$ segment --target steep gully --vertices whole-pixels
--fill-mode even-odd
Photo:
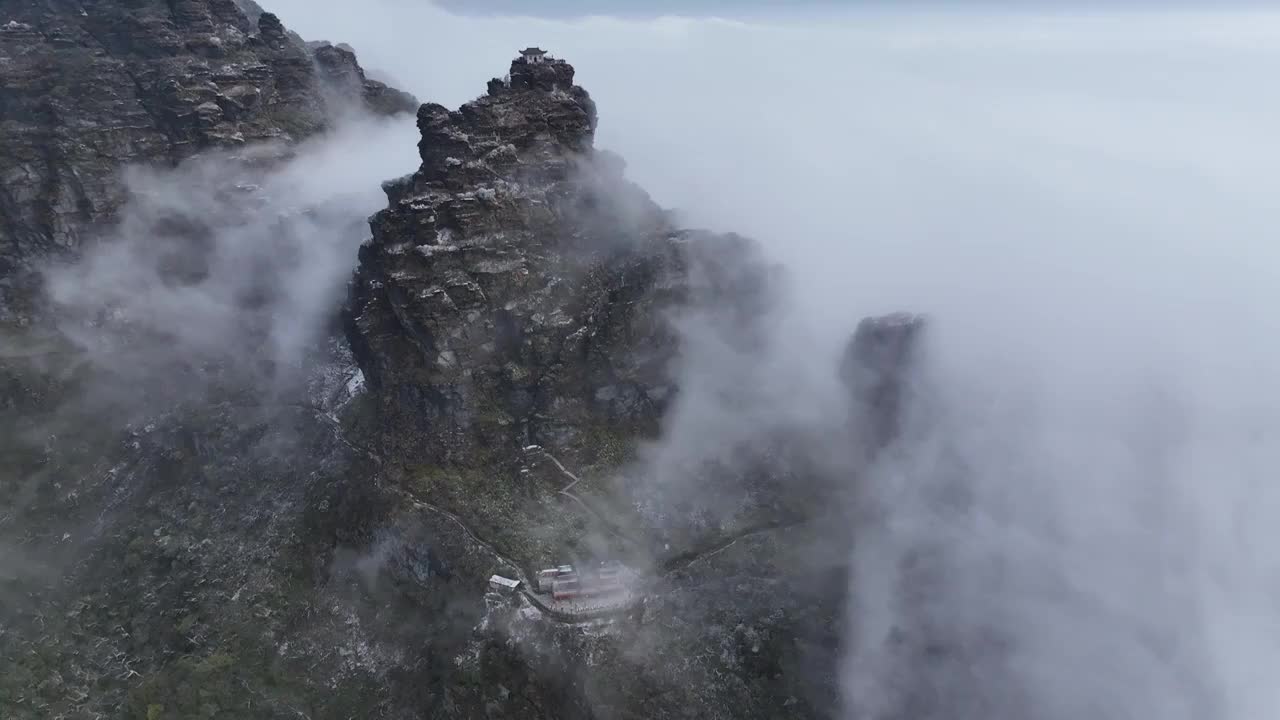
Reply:
[[[528,584],[527,578],[518,562],[503,554],[455,512],[432,503],[417,499],[401,489],[395,488],[390,491],[408,506],[418,510],[423,510],[444,516],[459,527],[472,541],[479,545],[509,568],[512,573],[517,575],[524,585]],[[322,420],[333,429],[334,438],[350,449],[370,459],[379,468],[385,464],[382,457],[366,447],[352,443],[346,436],[337,417],[331,412],[317,406],[297,405],[313,412],[317,418]],[[561,470],[573,477],[559,462],[551,458]]]

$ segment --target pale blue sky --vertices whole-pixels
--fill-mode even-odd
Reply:
[[[564,17],[589,15],[645,16],[668,15],[707,15],[736,16],[784,13],[791,15],[809,12],[828,13],[834,11],[871,7],[880,8],[922,7],[951,9],[959,11],[997,6],[1009,9],[1043,10],[1047,7],[1083,8],[1145,7],[1155,9],[1175,7],[1199,7],[1207,9],[1229,5],[1265,6],[1280,4],[1276,0],[842,0],[437,0],[436,4],[457,12],[472,14],[489,14],[493,13]]]

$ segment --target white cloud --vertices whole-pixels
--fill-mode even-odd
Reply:
[[[220,377],[234,385],[283,388],[302,378],[295,370],[336,317],[361,241],[369,236],[365,219],[385,204],[381,181],[414,170],[417,131],[407,116],[392,120],[352,115],[332,132],[294,147],[290,156],[267,169],[253,170],[238,157],[252,153],[280,153],[284,148],[261,147],[239,153],[209,153],[172,169],[128,168],[124,177],[132,198],[122,211],[115,237],[91,249],[77,265],[52,270],[48,283],[52,298],[65,317],[62,327],[112,379],[94,384],[107,401],[149,411],[173,401],[202,399],[208,384]]]

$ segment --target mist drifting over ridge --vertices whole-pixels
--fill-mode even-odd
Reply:
[[[286,391],[305,378],[305,357],[332,329],[359,244],[369,235],[365,219],[385,201],[379,182],[413,168],[412,147],[416,133],[409,117],[379,118],[353,109],[345,113],[330,132],[289,149],[282,144],[252,145],[240,151],[212,151],[170,169],[128,168],[122,176],[131,196],[113,236],[92,249],[80,263],[49,268],[49,298],[64,318],[62,328],[104,374],[92,385],[91,400],[153,412],[165,402],[203,400],[214,378],[259,391]]]
[[[933,316],[919,402],[901,440],[863,481],[883,516],[855,549],[853,626],[845,675],[849,717],[1021,718],[1259,718],[1276,714],[1280,700],[1264,673],[1278,658],[1273,524],[1280,495],[1270,478],[1280,458],[1275,305],[1280,261],[1271,241],[1278,151],[1272,138],[1280,103],[1265,91],[1280,64],[1280,18],[1273,14],[1120,12],[1083,15],[878,15],[778,26],[700,19],[542,21],[460,17],[405,1],[343,8],[271,2],[306,37],[342,37],[409,91],[452,106],[467,99],[519,47],[536,43],[573,61],[602,110],[600,142],[628,159],[631,177],[696,222],[752,234],[796,277],[771,376],[800,409],[833,396],[830,370],[853,322],[865,314],[904,308]],[[951,659],[920,670],[899,657],[892,632],[901,626],[935,632]],[[912,605],[899,596],[903,560],[928,555],[934,594]],[[962,501],[939,506],[934,497],[958,485]],[[686,437],[703,429],[676,418],[673,426]]]

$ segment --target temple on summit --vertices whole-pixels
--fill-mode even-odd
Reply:
[[[521,56],[527,63],[534,64],[540,63],[548,59],[546,51],[536,47],[531,47],[520,51]]]

